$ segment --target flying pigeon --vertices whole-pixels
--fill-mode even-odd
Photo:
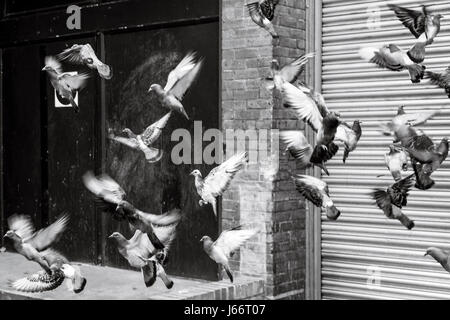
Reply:
[[[337,130],[335,140],[343,142],[345,146],[345,149],[343,159],[344,164],[348,158],[350,153],[356,150],[359,141],[362,135],[361,121],[356,120],[353,124],[353,127],[342,121]]]
[[[188,53],[173,71],[169,74],[166,86],[163,88],[158,84],[152,84],[150,87],[149,92],[155,92],[161,104],[165,107],[172,111],[175,111],[182,114],[189,120],[189,118],[181,102],[183,99],[187,91],[197,77],[203,65],[203,59],[201,59],[195,63],[195,53]]]
[[[170,289],[173,287],[173,281],[169,279],[162,265],[164,259],[158,258],[158,253],[149,239],[146,234],[142,233],[140,230],[136,230],[134,236],[128,240],[121,234],[117,232],[113,233],[109,238],[116,240],[119,252],[128,262],[133,267],[142,270],[145,285],[150,288],[155,282],[158,276],[162,279],[167,288]],[[155,226],[154,229],[157,236],[165,246],[166,253],[175,237],[176,222],[173,226],[161,227]]]
[[[390,122],[386,123],[379,123],[378,125],[382,130],[384,135],[389,136],[394,135],[396,139],[394,142],[400,141],[398,133],[401,128],[405,130],[404,126],[411,126],[413,127],[421,125],[426,124],[426,122],[435,117],[441,110],[435,110],[423,111],[412,113],[405,113],[404,106],[400,106],[397,113],[397,116],[393,118]]]
[[[14,249],[28,260],[36,262],[49,274],[51,274],[50,264],[45,259],[42,252],[49,248],[59,240],[66,228],[69,220],[69,215],[63,215],[46,228],[40,230],[36,232],[33,224],[29,216],[19,215],[15,215],[9,216],[8,221],[9,230],[4,236],[4,238],[9,238],[13,243]]]
[[[71,47],[65,50],[61,53],[56,56],[61,61],[68,61],[75,64],[84,65],[92,69],[97,70],[100,76],[101,77],[109,81],[112,78],[113,74],[112,68],[99,60],[90,44],[80,45],[76,44]]]
[[[139,230],[147,234],[150,240],[156,249],[163,251],[164,247],[163,243],[158,238],[155,233],[153,225],[167,226],[179,221],[180,217],[179,210],[175,209],[161,215],[157,215],[143,212],[139,210],[127,201],[124,200],[126,195],[125,192],[113,179],[106,175],[95,177],[92,172],[87,172],[83,177],[83,181],[87,189],[94,194],[104,207],[105,211],[112,214],[118,221],[125,220],[129,223],[131,230]]]
[[[259,232],[256,230],[242,230],[241,226],[228,230],[222,232],[218,239],[214,243],[209,236],[205,236],[200,240],[203,244],[203,248],[210,258],[218,264],[224,268],[232,284],[234,280],[232,273],[229,266],[229,260],[238,249],[247,241]]]
[[[271,90],[275,88],[281,91],[282,84],[286,81],[293,84],[304,71],[305,65],[309,59],[313,58],[316,55],[313,53],[308,53],[310,54],[303,55],[286,65],[280,69],[278,60],[272,60],[272,77],[267,79],[267,89]]]
[[[362,59],[375,64],[382,68],[385,68],[394,71],[399,72],[405,69],[409,71],[412,83],[420,83],[424,76],[426,68],[425,66],[420,64],[425,60],[425,44],[421,42],[417,42],[409,51],[405,51],[395,44],[386,45],[380,48],[365,47],[360,50],[359,54]]]
[[[406,152],[402,149],[391,144],[389,153],[385,155],[385,161],[386,165],[393,177],[396,182],[402,181],[402,171],[408,171],[408,156]]]
[[[16,290],[29,293],[34,293],[54,290],[57,288],[67,279],[67,286],[69,290],[77,294],[83,291],[86,285],[87,281],[82,275],[79,267],[70,264],[66,258],[58,252],[52,249],[48,249],[40,253],[47,262],[52,272],[50,275],[43,270],[13,282],[11,285]]]
[[[292,177],[296,186],[297,191],[304,197],[308,200],[312,202],[315,206],[319,208],[323,208],[326,210],[327,218],[334,221],[338,219],[341,213],[335,206],[333,201],[330,197],[328,185],[323,181],[311,176],[301,175],[296,175],[298,176]]]
[[[254,23],[255,23],[259,26],[267,31],[271,34],[272,38],[277,39],[280,37],[276,32],[272,23],[274,17],[274,13],[279,0],[259,0],[261,1],[254,2],[246,5],[250,16]]]
[[[405,206],[407,205],[407,199],[410,190],[413,184],[414,175],[411,175],[387,188],[387,190],[381,189],[375,189],[372,195],[375,200],[378,207],[383,211],[387,218],[399,220],[406,228],[410,230],[414,228],[415,226],[414,222],[409,219],[401,210]]]
[[[61,97],[69,100],[76,113],[80,111],[79,107],[73,98],[76,96],[76,92],[83,89],[89,76],[88,74],[82,74],[72,75],[68,73],[63,73],[61,68],[61,64],[52,56],[47,56],[45,59],[45,66],[41,71],[46,71],[50,78],[50,82],[56,91]]]
[[[292,156],[296,159],[301,166],[300,170],[308,168],[312,166],[316,166],[320,168],[328,175],[330,175],[326,167],[326,161],[330,160],[334,155],[329,153],[327,149],[322,147],[317,148],[313,148],[309,143],[304,134],[300,131],[285,131],[280,133],[280,139],[286,146],[286,151],[289,151]],[[319,163],[313,163],[316,159]],[[314,154],[314,152],[318,153],[320,154]]]
[[[418,39],[422,39],[428,45],[433,43],[435,38],[440,31],[441,25],[441,20],[444,16],[440,14],[435,15],[430,13],[427,9],[428,6],[422,5],[422,11],[413,10],[409,9],[396,5],[392,4],[388,4],[389,8],[394,11],[398,19],[402,22],[405,27],[409,29],[414,36]]]
[[[444,89],[449,98],[450,98],[450,68],[449,66],[446,70],[440,73],[430,72],[432,71],[426,71],[425,74],[425,78],[428,78],[432,84]]]
[[[431,247],[429,248],[428,248],[424,256],[429,256],[433,257],[436,261],[440,263],[445,270],[450,273],[450,253],[439,248]]]
[[[217,217],[217,211],[216,198],[224,193],[228,188],[232,180],[239,170],[241,170],[249,160],[249,156],[247,152],[245,152],[234,156],[217,167],[212,170],[211,171],[206,178],[203,178],[201,172],[198,170],[194,170],[190,175],[195,176],[195,186],[198,194],[201,198],[198,205],[202,206],[208,204],[208,203],[212,205],[215,216]]]
[[[108,135],[110,139],[127,146],[133,149],[142,151],[144,153],[146,160],[150,163],[154,163],[160,161],[163,155],[163,151],[151,147],[161,135],[163,130],[167,124],[171,116],[171,112],[170,112],[158,121],[146,128],[143,134],[137,135],[127,128],[122,131],[129,137],[121,137],[115,136],[111,129]]]
[[[334,142],[337,130],[341,122],[337,113],[333,112],[326,113],[326,111],[319,109],[314,100],[304,92],[307,89],[300,89],[287,82],[282,83],[282,92],[285,107],[294,111],[299,119],[304,121],[310,125],[313,130],[317,135],[316,148],[321,148],[328,151],[333,157],[339,149],[339,148]],[[312,163],[321,163],[323,159],[313,159]],[[313,151],[315,155],[321,154],[321,151]]]

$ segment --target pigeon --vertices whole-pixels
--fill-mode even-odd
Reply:
[[[87,283],[86,278],[82,276],[80,269],[78,266],[71,265],[67,259],[60,253],[52,249],[48,249],[40,253],[47,262],[52,272],[50,275],[43,270],[13,282],[11,285],[16,290],[29,293],[34,293],[54,290],[57,288],[67,279],[67,286],[69,290],[77,294],[83,291]]]
[[[425,58],[425,44],[421,42],[417,42],[409,51],[405,51],[395,44],[386,45],[380,48],[366,47],[362,48],[359,52],[359,54],[362,59],[375,64],[382,68],[384,68],[398,72],[407,69],[410,75],[412,83],[420,83],[424,76],[426,68],[425,66],[421,64]]]
[[[341,122],[337,113],[333,112],[326,113],[327,111],[319,109],[314,100],[304,92],[307,89],[300,89],[285,81],[282,85],[282,92],[285,107],[294,111],[299,119],[304,121],[310,125],[313,130],[317,135],[316,148],[323,149],[329,151],[326,153],[328,160],[330,159],[328,155],[334,156],[338,152],[339,148],[334,142],[337,130]],[[320,163],[326,159],[314,158],[313,156],[312,163]],[[323,152],[316,150],[312,153],[315,155],[325,154]]]
[[[414,174],[413,174],[387,188],[387,190],[381,189],[375,189],[372,194],[372,195],[375,200],[378,207],[383,211],[387,218],[392,219],[396,219],[400,221],[406,228],[410,230],[414,228],[415,226],[414,222],[407,217],[401,210],[405,206],[407,205],[407,198],[409,194],[410,190],[413,185]]]
[[[449,98],[450,98],[450,68],[449,66],[446,70],[440,73],[430,72],[432,71],[426,71],[425,74],[425,78],[428,78],[432,84],[444,89]]]
[[[127,134],[128,137],[121,137],[115,136],[111,129],[109,132],[109,139],[117,142],[136,150],[139,150],[143,152],[148,163],[155,163],[161,160],[163,154],[163,150],[156,149],[151,147],[161,135],[163,130],[167,124],[170,118],[172,113],[170,112],[158,121],[146,128],[143,134],[137,135],[127,128],[123,129],[123,133]]]
[[[436,261],[440,263],[445,270],[450,273],[450,253],[439,248],[433,247],[429,247],[431,248],[428,248],[424,256],[429,256],[433,257]]]
[[[228,188],[232,180],[239,170],[240,171],[249,160],[248,152],[244,152],[234,156],[229,159],[211,171],[206,178],[203,178],[201,172],[198,170],[194,170],[190,175],[195,176],[195,186],[198,194],[201,198],[198,205],[203,206],[209,203],[212,205],[215,216],[217,217],[217,211],[216,198],[222,195]]]
[[[134,207],[132,204],[125,200],[126,193],[113,179],[106,175],[95,177],[92,172],[87,172],[83,177],[83,181],[87,189],[94,194],[103,206],[105,211],[111,214],[116,219],[120,221],[125,220],[128,222],[132,230],[139,230],[146,233],[155,248],[161,251],[164,251],[164,245],[155,234],[153,225],[165,226],[170,225],[180,220],[180,213],[178,209],[174,209],[162,215],[157,215],[143,212]]]
[[[418,39],[423,38],[427,45],[432,44],[435,38],[440,31],[441,25],[441,20],[444,16],[440,14],[435,15],[430,13],[425,5],[422,5],[422,11],[413,10],[409,9],[396,5],[392,4],[388,4],[389,8],[394,11],[398,19],[402,22],[405,27],[409,29],[414,36]]]
[[[402,181],[402,171],[408,171],[408,156],[406,152],[401,148],[391,145],[389,153],[385,155],[385,161],[386,165],[390,172],[396,182]]]
[[[247,241],[259,232],[256,230],[242,230],[242,226],[240,226],[229,230],[223,231],[217,240],[213,242],[209,236],[205,236],[201,238],[200,242],[202,242],[204,251],[206,252],[211,259],[224,268],[232,284],[234,280],[229,264],[229,260],[238,249]]]
[[[162,265],[165,259],[158,256],[158,253],[146,234],[142,233],[140,230],[136,230],[134,236],[128,240],[121,234],[117,232],[113,233],[109,238],[116,240],[119,252],[128,262],[132,267],[143,270],[142,271],[146,287],[151,287],[155,282],[157,277],[161,278],[168,289],[172,288],[174,283],[168,277]],[[175,237],[175,231],[177,224],[167,227],[161,227],[155,226],[154,229],[157,236],[165,246],[166,254],[171,244]]]
[[[89,76],[89,75],[84,73],[75,75],[70,75],[72,74],[62,72],[61,65],[55,58],[51,56],[47,56],[45,59],[45,66],[41,71],[46,71],[50,78],[50,82],[58,94],[63,98],[69,100],[75,112],[79,112],[80,109],[74,99],[76,92],[83,89]]]
[[[394,142],[395,143],[400,141],[398,133],[401,128],[405,130],[404,126],[411,126],[413,127],[425,124],[431,119],[435,117],[441,110],[433,110],[423,111],[412,113],[405,113],[404,106],[400,106],[397,113],[397,116],[393,118],[390,122],[386,123],[378,123],[379,127],[381,128],[384,135],[389,136],[394,135],[396,138]]]
[[[311,176],[303,175],[298,175],[293,178],[297,191],[304,197],[308,200],[312,202],[316,207],[320,208],[324,208],[326,211],[327,217],[329,220],[336,221],[342,213],[335,206],[333,201],[330,197],[328,185],[323,181]]]
[[[65,50],[61,53],[56,56],[61,61],[68,61],[75,64],[84,65],[91,69],[97,70],[100,76],[104,79],[109,80],[112,78],[113,74],[112,68],[99,60],[90,44],[80,45],[76,44],[71,47]]]
[[[362,135],[361,121],[356,120],[353,124],[353,127],[342,121],[337,130],[335,140],[343,142],[345,146],[345,149],[343,159],[344,165],[348,158],[350,153],[356,150],[359,141]]]
[[[165,107],[172,111],[175,111],[185,116],[188,121],[189,118],[181,102],[183,99],[185,94],[199,74],[203,64],[203,59],[201,59],[195,63],[195,53],[188,53],[173,71],[169,74],[166,86],[163,88],[158,84],[152,84],[150,87],[149,92],[155,92],[161,104]]]
[[[52,274],[49,263],[45,259],[42,252],[49,248],[59,240],[66,228],[69,220],[69,215],[64,214],[48,227],[35,232],[34,226],[29,216],[15,214],[8,218],[8,223],[9,229],[4,236],[4,238],[9,238],[13,243],[14,249],[28,260],[38,263],[48,274]]]
[[[272,61],[272,77],[265,80],[268,81],[267,85],[267,89],[270,90],[274,89],[281,90],[282,83],[286,81],[293,84],[304,71],[305,65],[309,59],[313,58],[316,55],[313,53],[308,53],[310,54],[303,55],[298,58],[280,69],[279,63],[276,59]]]
[[[287,147],[286,151],[289,151],[290,153],[297,161],[301,165],[300,169],[306,169],[312,166],[316,166],[320,168],[329,176],[329,173],[326,167],[326,161],[330,160],[333,155],[329,153],[326,148],[314,148],[309,144],[307,139],[301,131],[286,131],[280,133],[280,139]],[[311,162],[316,159],[320,161],[316,163]],[[319,152],[322,154],[314,154],[314,152]]]
[[[275,10],[279,0],[261,0],[259,1],[247,4],[246,5],[249,14],[254,23],[255,23],[259,26],[267,31],[271,34],[272,38],[277,39],[280,37],[276,32],[272,23],[274,16]]]

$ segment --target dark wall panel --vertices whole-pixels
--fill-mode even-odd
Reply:
[[[41,0],[37,1],[21,0],[4,0],[6,9],[6,14],[30,13],[31,12],[44,10],[63,6],[67,6],[75,4],[79,4],[91,2],[96,2],[94,1],[85,1],[63,0]]]
[[[106,59],[114,66],[115,77],[107,83],[107,127],[113,129],[118,135],[126,126],[138,134],[147,126],[158,120],[168,112],[158,102],[155,95],[147,92],[152,82],[165,85],[168,74],[189,51],[197,51],[199,56],[205,57],[205,63],[199,78],[185,98],[184,104],[191,121],[177,114],[173,115],[157,146],[164,149],[165,154],[162,161],[156,164],[147,164],[142,154],[108,141],[106,171],[122,185],[128,194],[128,199],[139,208],[145,211],[158,214],[176,206],[180,206],[184,214],[183,220],[178,229],[178,237],[171,250],[169,270],[177,275],[212,279],[217,279],[217,267],[213,264],[202,250],[200,239],[203,235],[217,236],[218,223],[209,207],[199,208],[193,178],[188,175],[192,170],[197,169],[207,172],[213,167],[188,165],[174,166],[170,157],[172,148],[176,143],[170,141],[172,131],[178,128],[184,128],[190,131],[193,138],[194,120],[201,121],[205,130],[209,128],[218,128],[219,123],[218,82],[218,39],[219,23],[209,23],[196,25],[106,36]],[[114,246],[108,244],[106,252],[106,263],[112,265],[125,265],[124,260],[119,257]],[[126,225],[107,219],[106,232],[122,231],[127,237],[131,235]]]

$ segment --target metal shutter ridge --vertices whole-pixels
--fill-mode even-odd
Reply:
[[[428,191],[413,190],[409,198],[409,203],[404,211],[417,225],[411,232],[395,220],[388,220],[376,206],[369,194],[376,187],[386,188],[394,182],[383,162],[392,138],[382,136],[377,130],[376,121],[387,121],[395,116],[400,105],[405,105],[406,112],[428,109],[443,108],[441,114],[421,128],[438,144],[444,136],[450,137],[450,101],[443,90],[430,85],[426,79],[420,84],[412,84],[407,71],[398,73],[381,69],[360,59],[358,52],[362,45],[374,46],[393,42],[404,48],[412,47],[415,39],[387,7],[385,1],[349,1],[323,0],[323,32],[322,90],[330,109],[339,111],[343,119],[352,124],[357,118],[363,122],[363,136],[356,152],[351,153],[346,165],[342,163],[343,147],[329,165],[331,176],[323,178],[329,183],[331,195],[342,214],[338,222],[329,222],[323,214],[321,237],[322,277],[321,291],[323,299],[450,299],[450,275],[430,257],[423,257],[427,247],[435,246],[450,250],[450,163],[449,159],[433,176],[437,186]],[[424,63],[430,71],[441,71],[450,65],[450,28],[448,19],[442,22],[442,29],[434,44],[427,48],[427,57]],[[431,10],[436,11],[450,19],[450,3],[446,1],[427,1]],[[381,20],[377,30],[369,30],[367,23],[373,5],[379,6]],[[420,10],[421,1],[390,1],[399,5]],[[382,178],[376,178],[382,174],[387,174]],[[411,166],[409,173],[413,173]]]

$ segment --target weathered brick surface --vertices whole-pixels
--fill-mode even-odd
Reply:
[[[291,173],[296,172],[296,164],[278,145],[278,137],[274,134],[267,138],[273,143],[267,147],[269,157],[250,164],[248,169],[237,176],[228,192],[224,195],[222,205],[223,220],[222,225],[224,229],[245,223],[262,231],[253,239],[234,257],[231,265],[236,274],[256,276],[260,276],[265,279],[265,291],[268,299],[304,299],[305,255],[305,207],[291,180]],[[270,92],[265,89],[263,79],[271,75],[270,68],[272,59],[278,59],[281,66],[304,53],[305,43],[305,0],[280,0],[273,23],[280,37],[280,42],[274,42],[268,33],[253,23],[248,15],[243,0],[222,0],[222,129],[277,129],[281,130],[304,129],[305,125],[282,106],[279,94]],[[226,140],[227,145],[232,143],[231,139]]]

